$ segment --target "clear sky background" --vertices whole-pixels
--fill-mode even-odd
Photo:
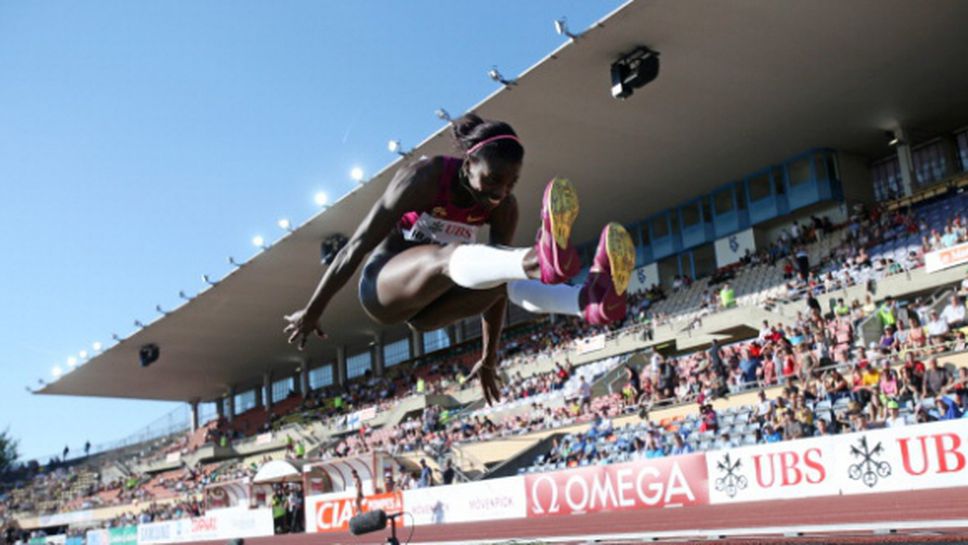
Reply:
[[[111,332],[130,333],[135,319],[152,320],[155,306],[174,307],[179,290],[199,291],[203,272],[221,277],[227,270],[226,256],[250,257],[254,234],[278,237],[277,219],[289,216],[298,225],[317,211],[312,195],[325,190],[333,200],[352,188],[348,170],[359,164],[371,175],[392,160],[385,142],[397,137],[410,147],[442,126],[433,113],[438,106],[460,114],[497,88],[485,73],[495,63],[506,76],[515,76],[564,42],[553,29],[553,19],[566,14],[573,30],[582,30],[623,3],[619,0],[357,1],[147,1],[45,2],[0,0],[0,424],[20,440],[22,459],[53,455],[67,444],[77,453],[87,439],[95,444],[123,438],[178,406],[168,403],[30,395],[25,389],[96,341],[109,343]]]

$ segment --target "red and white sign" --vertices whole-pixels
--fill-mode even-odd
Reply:
[[[932,273],[962,264],[968,263],[968,243],[963,243],[951,247],[931,252],[925,254],[925,268],[927,273]]]
[[[836,443],[837,475],[843,494],[859,494],[864,493],[968,486],[968,419],[955,420],[893,428],[846,436]]]
[[[848,494],[856,494],[968,486],[968,419],[955,420],[784,442],[711,452],[706,455],[710,486],[710,503],[724,503]]]
[[[524,477],[510,477],[446,486],[417,489],[405,491],[403,495],[405,511],[413,515],[414,525],[442,524],[525,518],[527,514],[527,502],[525,496]]]
[[[839,494],[839,483],[836,470],[831,438],[817,438],[713,451],[706,454],[706,461],[709,478],[709,495],[711,504],[778,499],[788,499]]]
[[[306,499],[307,533],[334,532],[346,532],[349,528],[349,520],[358,513],[355,494],[342,492],[338,493],[313,496]],[[364,498],[360,512],[364,512],[372,510],[382,510],[390,514],[403,512],[403,496],[398,492],[371,495]],[[402,528],[404,516],[397,520],[397,526]]]
[[[706,462],[702,454],[691,455],[604,466],[595,466],[557,472],[525,476],[528,517],[578,514],[608,511],[645,509],[664,507],[700,505],[708,503]]]

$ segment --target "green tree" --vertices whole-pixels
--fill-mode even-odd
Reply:
[[[3,475],[12,470],[19,456],[18,451],[18,441],[11,437],[8,428],[0,433],[0,475]]]

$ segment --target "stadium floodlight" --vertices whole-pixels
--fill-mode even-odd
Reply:
[[[255,246],[264,250],[268,248],[265,243],[265,239],[261,235],[257,235],[252,238],[252,244]]]
[[[119,343],[123,341],[123,338],[118,335],[119,334],[113,333],[112,334],[112,338],[115,342]]]
[[[317,206],[323,206],[327,205],[328,201],[328,196],[325,192],[319,191],[314,196],[314,201]]]
[[[236,261],[233,256],[229,256],[228,258],[228,262],[232,265],[238,268],[242,266],[242,264]]]
[[[133,321],[136,328],[143,329],[145,326],[145,324],[139,320],[137,319]]]
[[[288,232],[293,232],[290,220],[286,218],[278,219],[277,225],[282,229]]]
[[[406,151],[402,149],[401,141],[398,139],[393,139],[388,142],[388,149],[391,153],[395,153],[403,157],[409,157],[413,150]]]
[[[96,341],[92,343],[92,347],[95,352],[97,352],[101,351],[102,347],[102,343],[98,341]]]
[[[189,301],[193,298],[189,296],[185,293],[185,291],[184,290],[180,290],[179,293],[179,297],[184,300]]]
[[[448,111],[443,108],[439,108],[434,112],[437,118],[443,121],[451,122],[452,118]]]
[[[78,361],[76,357],[71,356],[67,358],[67,366],[71,368],[75,367],[77,365]]]
[[[88,353],[86,350],[81,350],[79,353],[79,358],[82,359],[87,359],[89,354]]]
[[[203,282],[204,282],[210,286],[214,286],[219,282],[215,281],[211,280],[211,279],[208,274],[203,274],[202,276]]]
[[[362,168],[358,166],[351,168],[350,175],[351,179],[358,183],[363,183],[364,179],[364,172]]]
[[[509,87],[517,84],[515,79],[509,80],[504,77],[500,72],[496,66],[488,71],[488,76],[494,81],[500,83],[506,87]]]
[[[157,304],[155,308],[155,310],[159,313],[163,315],[167,315],[170,313],[169,312],[164,310],[161,306],[160,304]]]
[[[575,34],[570,31],[568,26],[566,17],[562,17],[554,21],[555,30],[557,34],[568,37],[571,41],[577,40],[579,36]]]
[[[63,373],[62,369],[58,366],[54,366],[51,371],[52,376],[56,379],[60,377]]]

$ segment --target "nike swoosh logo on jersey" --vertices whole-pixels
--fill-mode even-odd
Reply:
[[[485,216],[470,216],[470,214],[467,218],[468,223],[469,222],[473,222],[480,221],[485,219]]]

